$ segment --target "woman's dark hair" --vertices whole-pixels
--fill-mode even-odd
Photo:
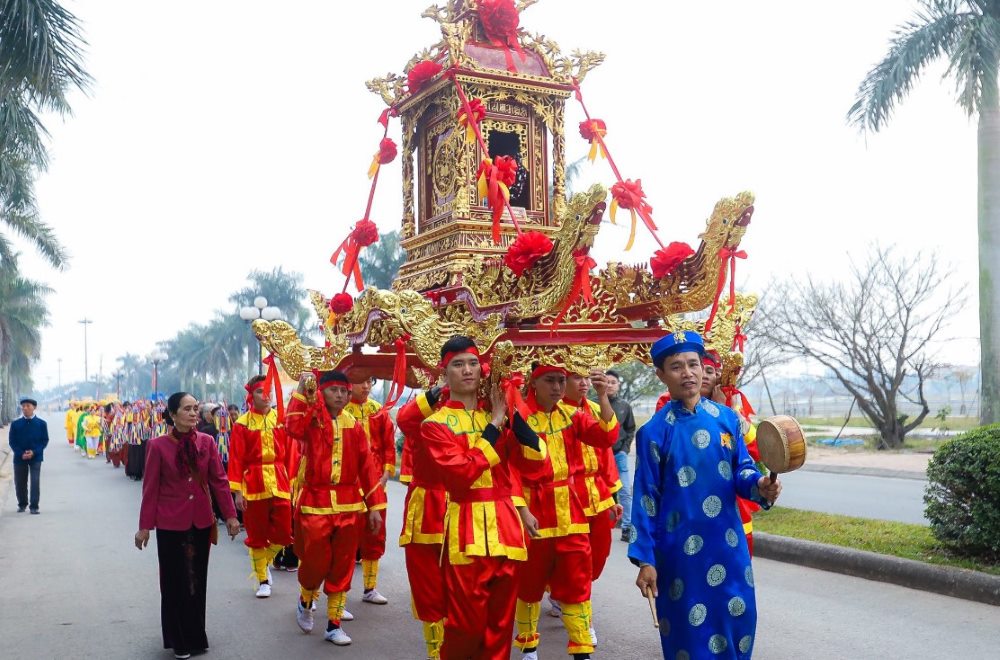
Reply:
[[[452,337],[442,346],[440,356],[442,360],[450,353],[459,353],[466,352],[467,349],[476,347],[475,342],[465,336],[457,335]]]
[[[176,414],[179,410],[181,401],[187,396],[191,396],[188,392],[180,391],[172,394],[167,400],[167,409],[164,413],[164,419],[167,424],[171,426],[175,425],[171,414]]]
[[[181,401],[187,396],[191,396],[189,393],[182,391],[171,394],[167,401],[167,409],[170,413],[175,414],[179,411]]]

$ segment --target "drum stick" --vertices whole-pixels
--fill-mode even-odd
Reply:
[[[652,593],[652,589],[647,586],[646,593],[653,621],[654,628],[659,628],[658,620],[656,614],[654,597]]]
[[[769,471],[769,481],[772,485],[776,482],[777,478],[777,473],[772,470],[773,471]]]

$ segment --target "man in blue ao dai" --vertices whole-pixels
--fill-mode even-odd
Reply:
[[[756,616],[753,569],[736,502],[737,494],[769,508],[781,492],[781,483],[760,474],[746,448],[735,412],[700,396],[704,342],[695,332],[676,332],[655,342],[651,352],[657,375],[670,391],[671,402],[655,413],[636,435],[636,460],[629,559],[640,568],[636,583],[644,597],[650,590],[655,597],[662,653],[668,660],[688,660],[704,658],[750,659],[754,644]]]

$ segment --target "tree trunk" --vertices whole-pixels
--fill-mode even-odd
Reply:
[[[980,337],[981,345],[981,382],[980,421],[983,425],[1000,421],[1000,326],[996,322],[996,314],[1000,307],[1000,105],[995,81],[983,90],[983,107],[980,112],[978,130],[978,205]]]

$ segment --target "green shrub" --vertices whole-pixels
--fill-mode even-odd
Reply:
[[[974,429],[944,443],[935,453],[928,466],[929,483],[924,498],[926,513],[935,536],[957,553],[993,561],[1000,561],[1000,423]]]

